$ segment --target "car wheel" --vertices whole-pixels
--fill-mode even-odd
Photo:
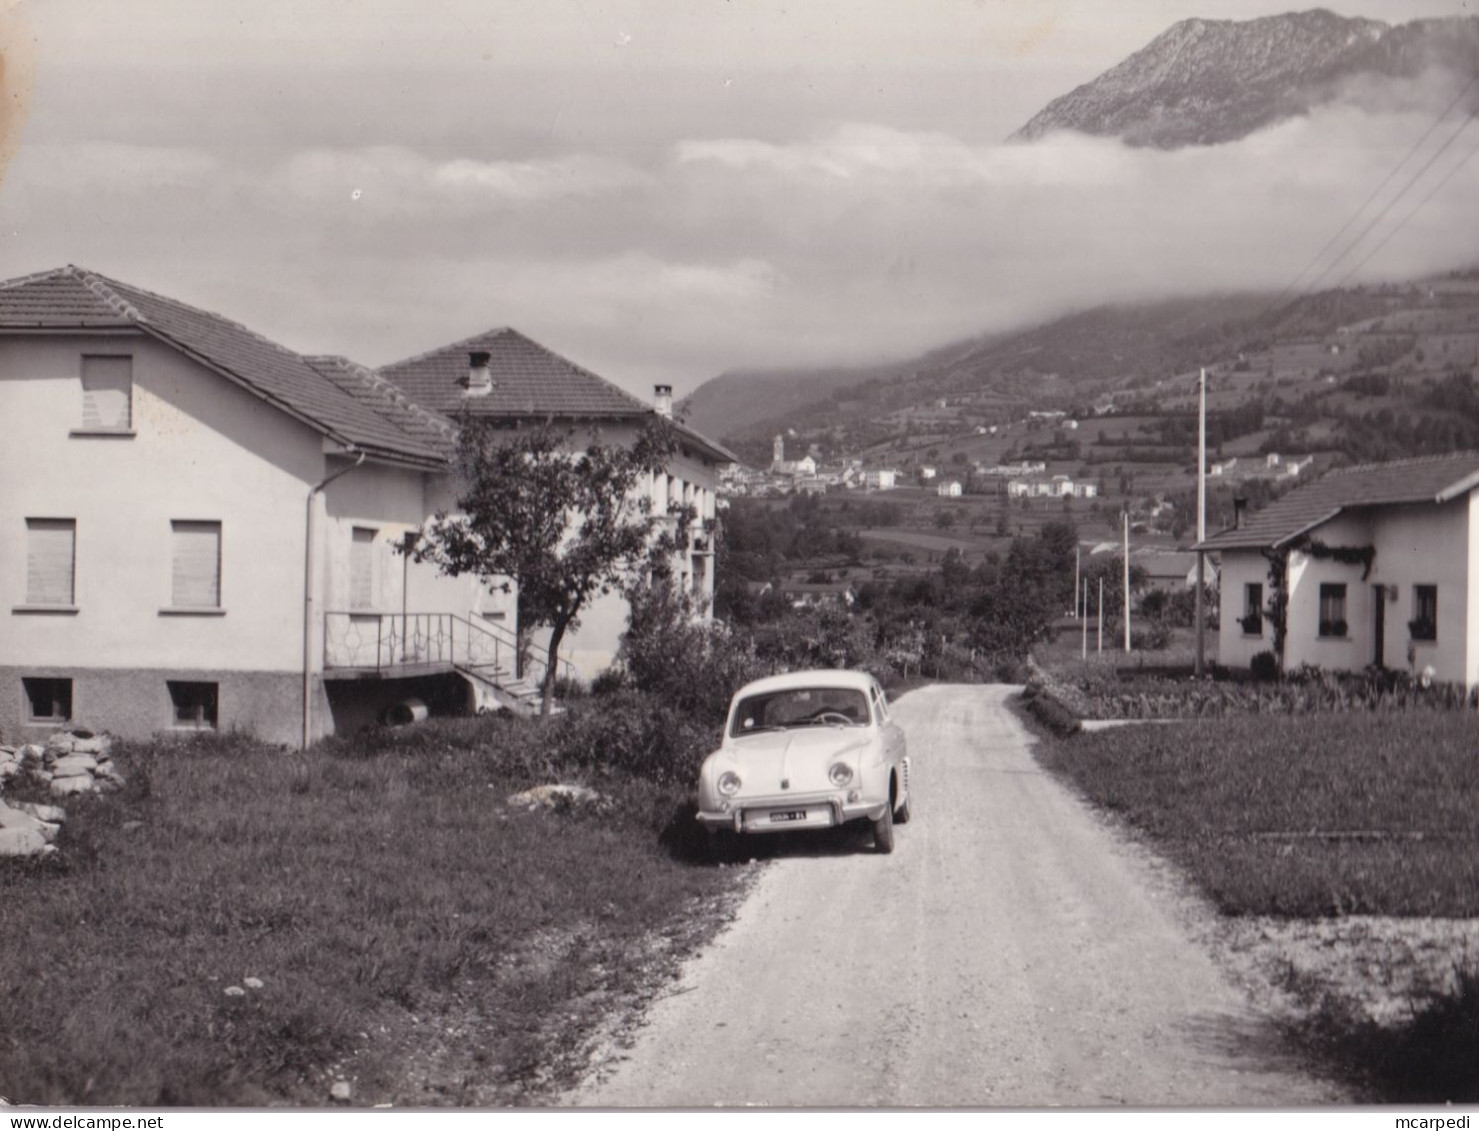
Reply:
[[[896,811],[893,818],[895,824],[907,824],[910,820],[912,816],[912,792],[907,794],[904,802]]]
[[[894,821],[891,800],[884,808],[882,816],[878,819],[872,822],[875,848],[880,853],[887,854],[893,851],[895,842],[894,829]]]

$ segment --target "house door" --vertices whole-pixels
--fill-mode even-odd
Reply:
[[[1373,614],[1374,618],[1373,627],[1374,651],[1373,663],[1379,668],[1384,668],[1384,632],[1386,597],[1386,586],[1378,584],[1373,586]]]

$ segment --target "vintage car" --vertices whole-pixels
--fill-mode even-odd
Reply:
[[[894,850],[894,825],[908,822],[912,811],[906,736],[892,719],[886,698],[876,680],[864,671],[816,670],[790,673],[759,680],[742,687],[733,698],[721,747],[707,757],[700,771],[698,819],[709,831],[716,856],[730,852],[734,836],[832,827],[853,821],[871,821],[874,844],[881,853]]]

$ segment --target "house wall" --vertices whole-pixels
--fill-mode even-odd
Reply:
[[[1479,617],[1471,600],[1478,549],[1474,500],[1467,498],[1449,503],[1382,508],[1344,515],[1316,529],[1312,535],[1327,546],[1374,547],[1375,554],[1370,575],[1362,578],[1362,567],[1294,552],[1289,557],[1290,600],[1284,656],[1286,670],[1309,664],[1332,670],[1360,670],[1379,660],[1388,668],[1418,672],[1431,665],[1440,681],[1479,682],[1479,657],[1470,643],[1479,629]],[[1246,663],[1254,652],[1270,645],[1243,638],[1236,620],[1242,609],[1242,583],[1263,580],[1267,599],[1266,571],[1256,551],[1228,551],[1223,554],[1219,659],[1230,666]],[[1348,634],[1341,639],[1318,636],[1320,584],[1346,584]],[[1415,585],[1436,584],[1439,595],[1438,639],[1434,642],[1410,641],[1408,622],[1414,617]],[[1384,646],[1381,657],[1376,656],[1375,619],[1376,586],[1383,586]],[[1265,625],[1265,635],[1271,642],[1271,628]]]
[[[0,417],[10,426],[0,450],[0,708],[0,734],[45,735],[55,724],[30,724],[21,681],[25,677],[71,679],[74,721],[132,738],[175,728],[166,680],[217,682],[219,728],[252,730],[270,741],[295,743],[301,738],[306,502],[310,488],[346,462],[325,459],[322,435],[144,333],[0,336]],[[316,614],[346,598],[351,527],[364,524],[380,530],[377,602],[399,612],[402,574],[399,559],[388,556],[390,540],[425,517],[431,486],[422,472],[367,463],[332,483],[318,499]],[[26,602],[27,518],[75,519],[75,612],[16,610]],[[221,522],[220,608],[206,611],[170,612],[173,564],[170,522],[181,518]],[[71,435],[81,425],[81,357],[97,353],[133,356],[132,435]],[[498,603],[471,581],[438,578],[433,566],[412,566],[413,606],[461,613]],[[333,727],[321,681],[323,621],[317,614],[311,634],[315,735]]]
[[[1268,561],[1257,550],[1227,550],[1222,552],[1220,566],[1218,664],[1230,668],[1247,668],[1255,654],[1272,649],[1272,628],[1266,616],[1260,634],[1247,635],[1239,623],[1244,611],[1244,593],[1246,583],[1257,583],[1263,586],[1265,609],[1269,598]]]

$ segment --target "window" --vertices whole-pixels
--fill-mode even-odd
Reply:
[[[1342,583],[1322,583],[1319,589],[1319,614],[1318,635],[1322,637],[1335,637],[1342,638],[1347,635],[1346,602],[1346,585]]]
[[[27,578],[26,601],[27,606],[69,608],[74,607],[75,569],[75,544],[76,524],[74,519],[27,518]]]
[[[221,602],[220,576],[221,568],[221,523],[216,521],[173,520],[171,524],[173,561],[171,607],[176,610],[219,609]]]
[[[1244,587],[1245,598],[1243,615],[1240,621],[1244,635],[1261,636],[1263,632],[1263,583],[1246,583]]]
[[[1414,585],[1413,619],[1409,624],[1411,639],[1415,641],[1436,641],[1437,631],[1437,585]]]
[[[72,680],[64,678],[43,678],[23,677],[22,682],[27,705],[27,719],[31,722],[57,723],[70,721],[72,717]]]
[[[374,607],[374,539],[377,531],[373,528],[353,527],[352,532],[350,567],[350,606],[354,609],[369,609]]]
[[[206,730],[216,730],[218,719],[218,684],[213,682],[166,681],[172,704],[175,725],[182,728]]]
[[[80,432],[131,432],[132,356],[88,356],[82,357],[82,422]]]

